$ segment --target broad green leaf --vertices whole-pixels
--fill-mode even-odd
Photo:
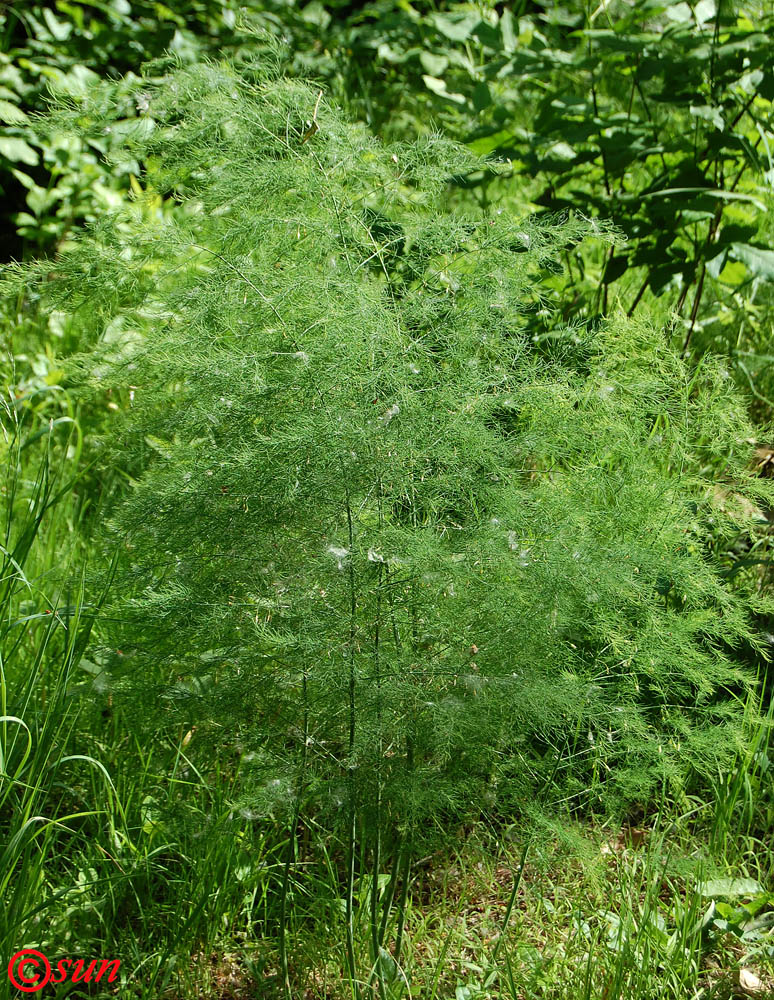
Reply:
[[[506,53],[510,54],[514,52],[516,48],[517,42],[513,16],[509,8],[506,7],[501,16],[500,25],[502,36],[503,49]]]
[[[716,5],[715,0],[699,0],[694,9],[694,14],[697,24],[702,25],[716,16]]]
[[[428,75],[437,78],[446,70],[449,64],[448,56],[440,55],[427,51],[422,51],[419,56],[422,66]]]
[[[391,953],[382,947],[379,947],[378,963],[380,968],[381,975],[387,983],[395,982],[400,974],[400,970]]]
[[[388,43],[384,42],[377,47],[377,55],[379,59],[394,64],[399,65],[407,62],[409,55],[406,51],[392,47]]]
[[[669,197],[680,194],[699,194],[703,196],[730,201],[738,201],[753,204],[764,212],[768,209],[763,202],[751,195],[723,190],[698,187],[677,187],[675,188],[666,188],[641,195],[642,199],[650,199],[662,197]]]
[[[301,12],[302,18],[307,22],[313,24],[322,29],[327,28],[331,20],[331,15],[318,0],[312,0],[312,2],[306,5]]]
[[[485,156],[502,147],[510,145],[515,139],[514,133],[507,129],[503,129],[490,134],[479,137],[471,141],[467,144],[469,149],[476,155]]]
[[[11,125],[24,124],[29,120],[27,114],[15,104],[6,100],[0,99],[0,119],[6,123]]]
[[[751,94],[755,93],[758,89],[764,77],[763,71],[757,69],[745,74],[738,79],[738,84],[746,93]]]
[[[26,87],[25,81],[18,67],[12,64],[4,65],[0,71],[0,83],[7,84],[10,89],[10,93],[4,88],[4,96],[11,96],[21,94],[25,91]]]
[[[730,248],[730,253],[735,259],[744,263],[750,273],[757,277],[774,280],[774,251],[747,244],[733,243]]]
[[[477,13],[468,11],[461,13],[434,13],[429,16],[429,21],[444,35],[451,40],[457,42],[467,41],[474,29],[481,19]]]
[[[114,122],[110,127],[111,133],[116,140],[121,140],[126,137],[141,141],[149,136],[155,130],[155,123],[153,119],[146,116],[143,117],[123,119]]]
[[[718,279],[725,265],[727,257],[727,248],[724,248],[721,252],[705,262],[706,271],[707,271],[713,279]]]
[[[99,81],[98,75],[87,67],[79,64],[72,67],[70,71],[65,74],[58,72],[52,81],[51,88],[55,93],[75,98],[86,98]]]
[[[699,886],[699,890],[702,896],[709,897],[733,897],[754,896],[764,891],[759,882],[749,878],[720,878],[706,881]]]
[[[51,195],[45,188],[36,185],[30,189],[27,198],[27,204],[32,211],[36,216],[40,216],[45,209],[49,206],[52,200]]]
[[[491,105],[492,101],[491,93],[486,82],[480,80],[474,88],[472,97],[474,109],[479,112],[485,109]]]
[[[20,162],[32,166],[38,165],[39,159],[38,153],[22,138],[4,136],[0,138],[0,155],[13,162]]]
[[[72,31],[72,24],[57,20],[51,10],[46,7],[43,11],[43,16],[47,26],[54,39],[61,42],[69,38]]]
[[[576,152],[574,148],[564,141],[560,141],[550,145],[546,151],[546,155],[559,160],[570,161],[576,157]]]
[[[602,48],[615,52],[636,53],[641,53],[647,45],[659,40],[659,36],[641,32],[629,35],[622,35],[611,29],[590,29],[583,32],[583,37],[591,40]]]
[[[731,286],[739,286],[748,281],[750,276],[744,264],[738,261],[731,261],[727,259],[725,265],[718,279],[724,283]]]
[[[691,105],[688,110],[692,116],[698,117],[711,123],[719,130],[723,131],[725,127],[725,121],[722,113],[719,108],[706,105],[695,106]]]
[[[465,104],[465,98],[462,94],[449,92],[446,87],[445,81],[429,75],[423,75],[423,80],[427,88],[438,95],[459,104]]]
[[[669,5],[666,10],[666,17],[672,21],[680,23],[688,22],[693,19],[693,12],[689,4],[684,2]]]
[[[11,173],[22,186],[29,190],[35,187],[35,182],[29,175],[15,168],[11,168]]]

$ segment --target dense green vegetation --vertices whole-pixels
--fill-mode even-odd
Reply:
[[[772,404],[772,68],[768,50],[774,15],[768,4],[682,3],[363,5],[81,3],[60,1],[0,9],[0,154],[9,265],[3,280],[4,469],[0,657],[0,934],[3,962],[27,946],[49,957],[122,958],[121,985],[47,986],[55,996],[208,997],[632,998],[766,995],[774,974],[771,763],[770,421]],[[0,996],[17,996],[3,974]]]

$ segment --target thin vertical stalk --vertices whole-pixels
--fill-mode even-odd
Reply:
[[[377,786],[375,796],[375,822],[372,871],[370,920],[372,961],[376,974],[380,996],[385,1000],[385,987],[383,975],[381,970],[380,955],[381,944],[379,902],[379,884],[381,861],[381,832],[382,818],[381,814],[382,800],[381,774],[377,774]],[[379,741],[381,753],[381,738]]]
[[[403,836],[401,856],[399,863],[401,882],[401,890],[398,905],[394,957],[396,965],[400,962],[402,948],[407,906],[412,845],[411,826]],[[411,582],[411,633],[412,647],[416,648],[418,644],[418,627],[415,582]],[[414,765],[414,748],[412,736],[410,731],[406,738],[406,760],[408,776],[413,777]],[[416,495],[412,482],[411,515],[413,528],[417,529],[417,514]],[[409,824],[414,821],[410,817]]]
[[[648,268],[644,279],[627,312],[627,316],[631,317],[635,311],[640,301],[646,290],[651,277],[651,270]]]
[[[354,896],[355,860],[357,836],[356,825],[357,816],[355,779],[353,759],[356,735],[356,685],[355,660],[357,599],[354,566],[354,529],[350,496],[347,488],[346,493],[346,510],[348,529],[349,555],[349,567],[348,571],[350,594],[348,708],[349,730],[348,746],[349,750],[348,775],[349,805],[349,822],[347,852],[347,872],[345,910],[347,963],[352,985],[354,997],[359,1000],[360,992],[356,977],[356,966],[354,944]]]
[[[295,858],[296,843],[304,785],[309,731],[308,688],[308,675],[305,668],[303,676],[303,741],[300,770],[296,798],[291,823],[287,850],[283,873],[280,902],[279,952],[281,973],[286,1000],[292,1000],[287,944],[287,901],[289,893],[290,876]]]
[[[394,955],[395,964],[399,964],[402,950],[403,938],[407,908],[411,858],[411,838],[409,834],[404,838],[402,854],[401,876],[402,880],[401,889],[398,905],[397,922]],[[413,764],[413,749],[411,755]]]
[[[402,837],[399,830],[395,840],[390,879],[386,891],[382,907],[382,915],[379,930],[379,945],[383,947],[385,939],[399,874],[402,844]],[[395,614],[393,587],[389,586],[390,576],[389,565],[385,569],[385,575],[387,583],[387,596],[389,607],[390,624],[396,652],[400,652],[402,644]]]
[[[371,898],[371,937],[372,959],[377,975],[378,988],[381,998],[385,1000],[385,986],[380,963],[379,914],[379,880],[381,859],[382,793],[382,770],[383,756],[380,651],[380,632],[381,618],[383,563],[378,563],[376,598],[376,610],[374,632],[374,663],[377,694],[376,706],[377,724],[377,756],[375,802],[375,820]],[[380,477],[378,487],[378,511],[380,528],[383,522],[383,511],[382,507],[383,489]]]
[[[491,955],[484,978],[485,981],[488,974],[495,969],[500,950],[503,945],[523,877],[523,873],[531,842],[531,836],[528,836],[521,851],[517,870],[515,874],[511,890],[502,923],[500,934]],[[543,788],[540,798],[544,801],[548,790],[553,787],[562,757],[562,753],[557,753],[555,762],[550,775]]]
[[[500,950],[505,939],[506,931],[510,921],[523,876],[524,867],[527,857],[530,845],[530,839],[527,837],[519,859],[518,870],[515,875],[507,906],[503,918],[501,930],[492,953],[490,964],[491,968],[495,966]]]
[[[383,946],[387,931],[388,924],[396,889],[400,871],[400,862],[402,855],[402,836],[398,832],[394,847],[391,869],[390,879],[385,892],[385,898],[382,905],[382,914],[379,932],[379,945]]]

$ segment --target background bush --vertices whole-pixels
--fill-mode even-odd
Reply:
[[[768,3],[660,2],[554,3],[405,5],[385,1],[360,5],[320,4],[206,2],[166,5],[118,0],[100,5],[61,2],[8,7],[0,15],[5,49],[0,81],[5,130],[0,139],[0,180],[8,200],[5,243],[12,255],[50,250],[77,224],[114,204],[139,168],[127,164],[122,175],[104,170],[105,137],[93,135],[87,144],[56,134],[36,137],[27,115],[42,106],[47,87],[75,95],[90,89],[99,75],[127,72],[169,48],[184,62],[212,53],[254,51],[271,38],[285,45],[284,69],[319,80],[331,96],[381,134],[399,137],[437,127],[478,153],[508,158],[511,170],[495,178],[482,171],[457,178],[460,199],[471,206],[495,204],[507,211],[570,211],[615,222],[628,238],[625,246],[575,249],[556,284],[563,315],[591,319],[607,311],[612,294],[630,314],[651,297],[674,311],[671,321],[676,343],[698,355],[709,349],[726,355],[759,420],[771,418],[771,280],[772,101],[774,86],[768,51],[774,19]]]

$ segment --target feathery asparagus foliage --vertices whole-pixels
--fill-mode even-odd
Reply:
[[[354,985],[359,975],[353,933],[358,879],[371,886],[371,973],[384,993],[396,977],[411,856],[431,823],[485,802],[525,802],[549,781],[575,802],[632,802],[722,765],[741,749],[741,695],[752,681],[734,661],[734,650],[758,646],[748,619],[755,602],[728,588],[703,543],[705,525],[745,527],[759,484],[746,472],[749,430],[726,373],[708,359],[692,374],[651,326],[617,317],[595,331],[577,329],[557,347],[528,335],[530,314],[545,308],[539,282],[569,243],[612,235],[582,219],[537,224],[496,213],[472,220],[444,210],[444,181],[474,165],[469,153],[436,137],[388,148],[340,116],[315,89],[245,66],[207,65],[107,85],[61,113],[73,127],[115,135],[114,154],[144,162],[146,186],[180,202],[174,214],[148,222],[126,213],[107,217],[52,264],[19,272],[45,307],[63,308],[88,351],[77,362],[82,394],[110,392],[121,408],[105,441],[105,462],[119,463],[133,481],[115,510],[108,541],[122,550],[113,607],[100,633],[115,656],[114,683],[140,693],[145,722],[181,718],[194,725],[201,759],[221,746],[238,747],[252,779],[243,804],[289,823],[280,924],[286,926],[298,833],[307,812],[342,834],[347,963]],[[282,939],[283,973],[289,983],[287,943]]]

